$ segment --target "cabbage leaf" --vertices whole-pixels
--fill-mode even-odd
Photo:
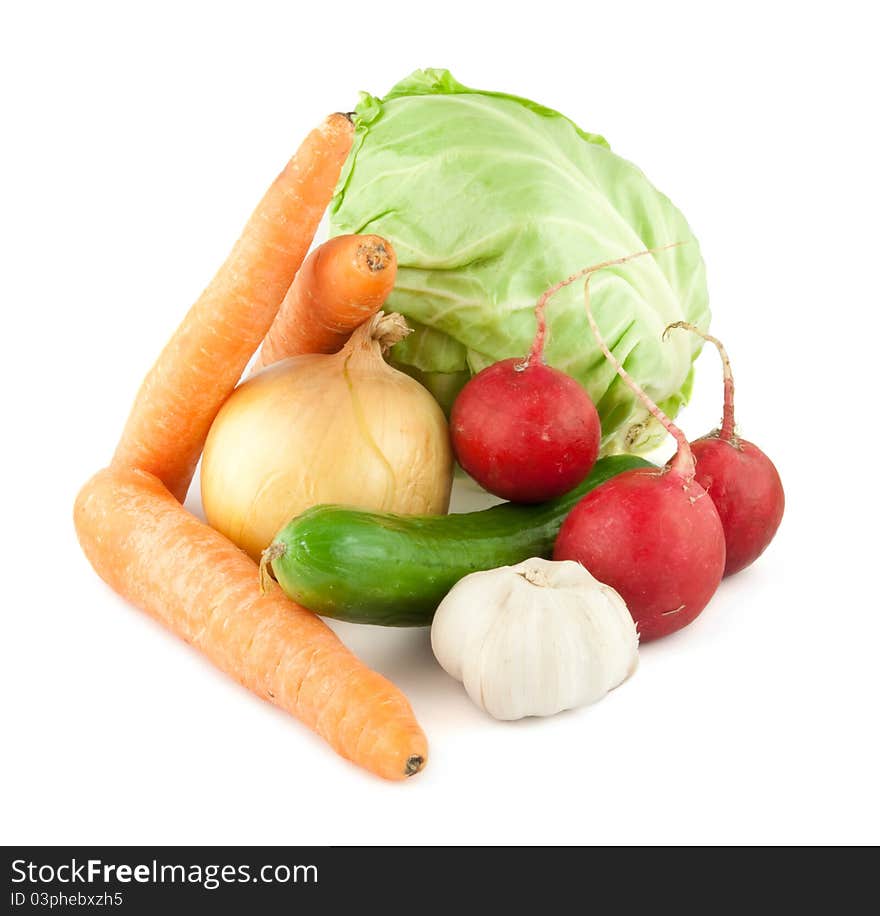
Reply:
[[[416,332],[394,348],[394,362],[424,382],[447,408],[469,375],[502,358],[526,355],[535,331],[534,306],[542,291],[583,266],[674,242],[686,244],[593,275],[590,299],[600,327],[618,358],[662,408],[674,416],[690,394],[693,361],[702,343],[695,335],[679,334],[662,343],[660,334],[669,322],[685,319],[707,329],[710,318],[704,266],[696,240],[680,211],[631,163],[615,154],[602,137],[583,131],[560,113],[520,97],[466,88],[444,70],[422,70],[407,77],[381,99],[363,93],[355,113],[356,138],[329,214],[332,233],[377,233],[394,243],[400,274],[387,306],[406,315]],[[656,444],[662,432],[599,353],[586,320],[581,282],[557,293],[548,306],[547,362],[579,379],[594,399],[602,421],[604,452],[646,450]]]

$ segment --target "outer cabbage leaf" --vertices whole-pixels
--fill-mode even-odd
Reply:
[[[613,153],[602,137],[584,132],[565,116],[523,98],[465,88],[443,69],[414,72],[382,99],[363,94],[355,112],[356,137],[331,209],[332,234],[376,232],[394,243],[399,263],[398,280],[388,304],[411,320],[417,331],[393,349],[395,362],[430,386],[446,408],[469,375],[502,358],[526,355],[535,331],[534,304],[545,289],[583,266],[677,241],[684,245],[594,274],[590,296],[599,326],[624,366],[671,416],[690,396],[693,362],[701,343],[695,335],[677,335],[661,343],[660,334],[669,322],[685,319],[707,329],[709,315],[704,266],[697,243],[683,215],[634,165]],[[603,451],[644,450],[654,446],[662,433],[597,349],[585,317],[582,283],[558,292],[548,307],[547,362],[579,379],[595,401],[603,424]]]

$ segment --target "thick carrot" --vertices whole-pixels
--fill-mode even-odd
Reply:
[[[405,697],[387,680],[365,667],[318,617],[284,597],[277,588],[261,596],[258,567],[229,541],[185,511],[157,478],[143,471],[113,468],[101,471],[87,483],[77,498],[74,517],[80,543],[99,576],[118,592],[205,653],[219,667],[255,693],[298,717],[327,741],[341,755],[387,779],[401,779],[420,771],[427,759],[427,742]]]
[[[114,457],[114,466],[142,468],[158,477],[179,500],[185,496],[211,423],[268,329],[307,252],[351,146],[354,128],[346,115],[334,114],[309,135],[258,205],[225,263],[181,323],[141,386]]]
[[[290,356],[314,353],[334,353],[341,349],[353,331],[381,308],[393,288],[397,270],[396,255],[390,243],[376,235],[342,235],[331,239],[314,250],[306,259],[286,295],[258,355],[254,370]]]

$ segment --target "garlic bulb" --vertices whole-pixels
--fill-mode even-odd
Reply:
[[[529,716],[545,716],[598,700],[632,674],[638,664],[638,636],[634,622],[618,592],[598,581],[579,563],[532,558],[517,565],[467,575],[452,588],[436,612],[431,631],[432,648],[440,665],[453,677],[462,682],[471,700],[497,719],[511,720]]]
[[[405,514],[435,514],[447,512],[452,480],[453,461],[447,423],[439,405],[421,384],[385,363],[383,352],[410,331],[400,315],[380,313],[357,329],[339,353],[292,357],[265,368],[240,385],[227,400],[210,430],[202,460],[201,487],[203,505],[208,522],[256,559],[288,520],[319,503],[339,503],[361,508]]]

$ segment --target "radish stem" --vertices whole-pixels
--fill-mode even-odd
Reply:
[[[678,328],[685,329],[698,335],[708,342],[714,344],[718,351],[723,365],[724,397],[723,416],[719,436],[723,440],[730,442],[735,438],[734,431],[734,383],[731,365],[726,349],[718,338],[702,330],[694,324],[684,321],[677,321],[667,326],[661,337],[665,340],[669,331]]]
[[[592,332],[604,355],[627,385],[639,398],[652,415],[660,422],[669,434],[673,436],[678,444],[678,450],[669,467],[681,474],[689,481],[695,476],[695,463],[689,443],[685,435],[647,394],[639,384],[632,378],[609,348],[598,327],[591,308],[589,288],[590,277],[588,275],[583,292],[588,319]]]
[[[676,242],[655,248],[647,249],[624,256],[595,264],[581,269],[565,279],[556,283],[542,293],[535,307],[536,325],[536,333],[530,351],[523,361],[516,366],[517,371],[523,371],[533,363],[540,363],[543,358],[543,353],[546,337],[546,307],[550,298],[561,289],[594,272],[605,268],[622,264],[645,255],[658,253],[685,244],[684,242]]]

